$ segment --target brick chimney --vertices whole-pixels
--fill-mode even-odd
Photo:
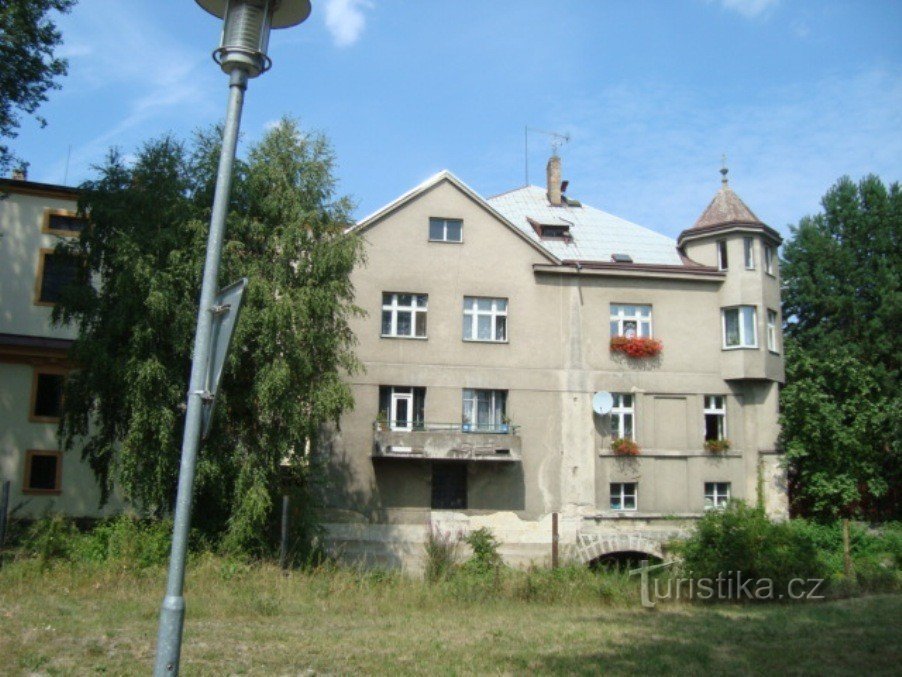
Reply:
[[[547,181],[547,196],[549,201],[552,206],[562,206],[561,176],[561,159],[554,153],[548,161],[546,169]]]

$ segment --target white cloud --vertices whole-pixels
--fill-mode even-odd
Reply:
[[[743,16],[747,18],[755,18],[761,15],[768,10],[778,4],[779,0],[719,0],[724,8],[735,11]]]
[[[366,21],[364,10],[371,8],[373,4],[370,0],[328,0],[325,9],[325,24],[332,36],[336,47],[346,47],[352,45],[360,38],[365,27]]]

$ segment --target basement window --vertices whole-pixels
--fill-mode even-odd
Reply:
[[[617,511],[633,511],[637,510],[637,482],[630,482],[628,483],[610,483],[610,509]]]
[[[438,510],[462,510],[467,508],[467,463],[455,462],[432,462],[431,508]]]

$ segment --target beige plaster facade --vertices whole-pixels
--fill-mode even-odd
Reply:
[[[502,552],[511,563],[546,562],[550,556],[551,513],[559,512],[561,545],[572,557],[587,560],[621,547],[659,555],[665,542],[684,531],[705,509],[705,483],[729,484],[730,497],[764,503],[771,515],[786,515],[786,494],[777,451],[778,384],[784,379],[778,324],[776,350],[766,349],[766,309],[780,310],[778,277],[740,265],[747,236],[762,261],[764,245],[777,247],[780,237],[767,228],[725,224],[708,232],[685,231],[680,240],[686,266],[561,262],[448,172],[441,174],[362,222],[355,229],[365,241],[366,261],[352,273],[358,303],[368,314],[353,325],[365,371],[350,378],[356,407],[345,414],[324,449],[332,465],[329,524],[332,546],[346,557],[418,568],[427,530],[431,527],[463,533],[487,525],[503,543]],[[655,359],[635,360],[610,351],[612,304],[651,306],[653,336],[663,343],[663,352]],[[469,442],[467,429],[445,427],[465,420],[462,399],[466,388],[505,391],[508,445],[495,437]],[[384,293],[429,295],[425,337],[384,337],[381,321]],[[621,457],[611,451],[611,416],[593,413],[592,396],[599,391],[633,395],[634,438],[641,450],[637,457]],[[465,296],[507,300],[507,330],[503,342],[466,341],[462,326]],[[391,411],[380,416],[380,392],[391,386],[417,389],[426,396],[412,432],[392,430]],[[725,348],[722,309],[742,304],[756,307],[757,348]],[[437,508],[434,483],[446,481],[434,469],[452,462],[465,467],[463,508]],[[705,396],[722,396],[729,450],[718,455],[705,449]],[[430,241],[430,218],[458,219],[462,224],[461,242]],[[612,483],[635,484],[635,510],[612,509]],[[724,240],[736,265],[719,272],[716,259],[719,240]]]
[[[114,509],[115,502],[104,511],[99,508],[99,491],[92,472],[76,451],[61,453],[57,433],[57,418],[41,414],[35,403],[38,392],[38,377],[63,375],[74,366],[65,357],[75,333],[72,327],[51,326],[52,303],[41,301],[40,290],[45,258],[63,237],[72,237],[73,232],[52,228],[60,223],[50,216],[74,216],[77,205],[77,195],[74,189],[18,180],[0,181],[0,190],[5,196],[0,202],[0,358],[0,480],[10,480],[10,515],[14,518],[32,518],[54,510],[78,517],[94,517]],[[54,470],[57,476],[50,486]]]

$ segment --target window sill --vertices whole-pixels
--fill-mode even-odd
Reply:
[[[22,494],[27,495],[61,495],[61,489],[34,489],[22,488]]]
[[[776,356],[780,356],[781,354],[779,351],[771,349],[768,349],[768,353]]]
[[[450,244],[463,244],[463,240],[457,241],[450,240],[446,240],[428,239],[427,241],[431,243]]]
[[[412,340],[423,341],[428,340],[428,337],[413,336],[409,336],[389,335],[381,334],[379,338],[390,339]]]
[[[501,340],[479,339],[470,339],[464,338],[463,341],[465,343],[470,343],[493,344],[502,344],[504,345],[509,344],[509,340]]]
[[[722,346],[722,351],[745,350],[759,350],[759,346]]]
[[[28,419],[30,423],[47,424],[57,424],[61,421],[60,417],[53,417],[43,416],[29,415]]]

